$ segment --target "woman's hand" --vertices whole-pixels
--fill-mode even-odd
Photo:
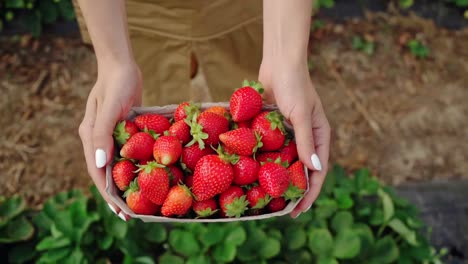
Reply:
[[[111,210],[121,218],[126,221],[128,217],[113,203],[105,191],[106,182],[105,175],[105,167],[113,158],[113,131],[117,122],[126,117],[132,106],[141,104],[142,77],[139,69],[133,61],[126,63],[118,62],[110,62],[108,63],[100,61],[98,68],[98,78],[88,97],[85,115],[79,128],[79,132],[83,145],[88,170],[89,174],[97,187],[102,196],[108,203]]]
[[[309,190],[303,199],[290,215],[295,219],[299,214],[308,210],[319,195],[327,171],[329,155],[330,135],[330,127],[326,117],[319,97],[311,81],[306,63],[288,64],[285,60],[273,61],[268,61],[264,58],[260,69],[259,80],[263,85],[265,89],[265,97],[267,102],[277,104],[281,112],[285,117],[293,126],[295,133],[296,142],[298,149],[299,159],[309,168]]]

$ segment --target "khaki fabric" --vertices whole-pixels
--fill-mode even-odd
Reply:
[[[213,101],[227,101],[233,90],[239,87],[243,79],[257,79],[262,53],[262,0],[217,0],[133,0],[127,2],[127,10],[129,30],[134,54],[143,74],[143,83],[144,87],[143,100],[144,105],[161,105],[170,104],[192,99],[194,94],[191,86],[190,71],[190,56],[194,52],[208,85],[208,90]],[[90,41],[82,17],[77,9],[78,22],[85,42]]]

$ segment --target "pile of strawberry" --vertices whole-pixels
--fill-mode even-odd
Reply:
[[[122,192],[130,209],[137,214],[192,218],[223,217],[239,217],[243,215],[256,215],[283,210],[288,200],[296,200],[303,195],[308,185],[303,164],[299,161],[295,143],[283,126],[283,118],[278,111],[262,111],[262,89],[259,83],[245,81],[243,87],[236,90],[232,95],[230,101],[230,112],[218,105],[202,111],[198,105],[186,102],[179,104],[171,120],[154,113],[143,114],[135,117],[133,121],[125,120],[118,123],[114,132],[114,138],[119,151],[112,169],[112,175],[116,185]]]

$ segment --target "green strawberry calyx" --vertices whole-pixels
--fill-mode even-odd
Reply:
[[[286,133],[283,122],[284,121],[284,117],[277,111],[272,111],[265,115],[266,119],[270,122],[270,129],[272,130],[279,129],[283,135],[286,134]]]
[[[201,105],[200,104],[192,103],[194,102],[189,102],[189,104],[185,106],[184,107],[185,114],[188,116],[183,120],[191,122],[190,121],[194,116],[198,116],[198,115],[200,112]]]
[[[158,134],[153,130],[147,129],[147,127],[145,127],[143,131],[143,132],[147,133],[152,136],[154,140],[157,140],[158,139],[160,135]]]
[[[258,93],[263,94],[264,90],[263,86],[261,82],[254,81],[244,80],[242,84],[242,87],[250,87],[257,91]]]
[[[251,209],[261,209],[265,207],[272,199],[267,193],[266,196],[264,198],[260,198],[258,199],[256,205]]]
[[[149,174],[155,168],[163,168],[167,167],[163,165],[158,163],[155,161],[151,161],[146,164],[147,165],[142,165],[138,164],[137,167],[139,168],[136,172],[144,171],[145,173]]]
[[[125,144],[130,137],[130,134],[126,131],[125,127],[126,123],[125,119],[117,124],[113,132],[113,135],[115,139],[119,146],[121,146]]]
[[[229,203],[225,205],[226,211],[226,216],[230,217],[234,217],[238,218],[247,210],[248,202],[245,195],[240,196],[242,197],[237,197],[235,198]]]
[[[252,151],[254,155],[255,155],[255,154],[258,150],[259,149],[262,147],[263,147],[262,138],[261,134],[260,134],[256,132],[255,133],[254,131],[257,142],[256,146],[254,147]]]
[[[195,218],[205,218],[211,216],[217,212],[218,210],[219,209],[212,210],[212,209],[208,207],[209,208],[206,208],[202,210],[196,211],[196,214],[199,215]]]
[[[197,122],[198,115],[196,113],[192,118],[192,122],[189,122],[190,130],[190,134],[191,134],[193,138],[190,142],[186,144],[186,147],[190,146],[196,143],[196,141],[199,145],[200,150],[201,149],[205,149],[205,145],[204,140],[208,139],[208,134],[204,132],[203,131],[203,126]]]
[[[286,200],[290,200],[294,202],[303,196],[305,192],[305,190],[301,189],[296,186],[292,184],[290,184],[288,188],[284,194],[283,195]]]
[[[125,198],[132,193],[135,192],[139,191],[139,187],[137,179],[138,177],[136,178],[132,181],[130,183],[123,195],[124,199]]]
[[[285,168],[288,168],[289,166],[289,164],[287,160],[282,162],[281,157],[279,157],[275,160],[274,160],[270,158],[268,158],[266,162],[260,162],[261,165],[263,165],[268,162],[275,163],[280,165]]]
[[[239,155],[233,154],[229,154],[225,152],[221,145],[220,146],[219,144],[218,149],[216,149],[213,147],[212,147],[216,152],[220,158],[220,159],[233,165],[235,165],[239,160],[240,159]]]

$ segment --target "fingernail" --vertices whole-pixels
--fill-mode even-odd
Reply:
[[[308,208],[303,211],[304,212],[305,212],[309,211],[312,205],[311,204]]]
[[[313,155],[312,153],[311,159],[313,167],[318,171],[321,171],[322,169],[321,163],[318,156],[314,153]]]
[[[115,214],[117,214],[116,210],[112,205],[108,203],[108,205],[111,211]]]
[[[101,168],[105,166],[107,159],[105,151],[101,149],[97,149],[95,155],[96,166],[97,168]]]
[[[124,212],[120,212],[118,215],[122,220],[126,222],[127,220],[124,214],[122,213]]]
[[[303,212],[299,212],[294,218],[294,219],[298,218],[301,214]]]

